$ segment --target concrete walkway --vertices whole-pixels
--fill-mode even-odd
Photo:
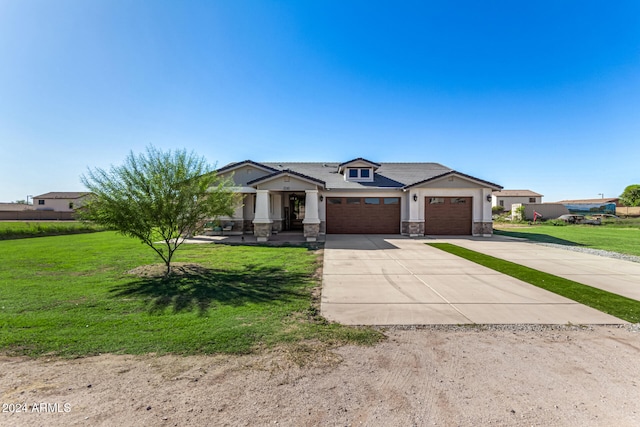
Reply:
[[[327,235],[325,247],[321,309],[325,318],[345,324],[358,325],[486,324],[620,324],[626,322],[586,306],[426,245],[425,242],[448,241],[482,252],[505,253],[520,253],[521,259],[553,260],[557,250],[545,251],[550,248],[502,239],[497,237],[481,239],[466,238],[454,239],[410,239],[399,236],[365,235]],[[527,258],[527,250],[532,252]],[[512,243],[514,250],[509,250]]]
[[[479,252],[516,263],[541,271],[634,299],[640,301],[640,263],[622,260],[541,245],[516,239],[495,236],[484,240],[470,238],[429,240],[452,243]]]

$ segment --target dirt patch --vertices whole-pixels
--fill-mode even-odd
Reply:
[[[250,356],[153,356],[107,355],[71,360],[0,357],[0,398],[4,411],[0,415],[0,425],[22,426],[45,425],[146,425],[150,426],[251,425],[378,425],[393,426],[422,425],[594,425],[640,425],[640,334],[633,328],[600,326],[591,328],[432,328],[413,330],[387,330],[389,340],[372,347],[347,346],[332,350],[313,343],[304,343]],[[15,412],[16,404],[26,404],[26,412]]]
[[[132,275],[143,278],[159,278],[166,275],[167,268],[165,264],[152,264],[140,266],[126,272],[126,274]],[[173,262],[171,265],[171,275],[175,276],[194,275],[203,275],[211,271],[210,270],[198,264],[191,263]]]

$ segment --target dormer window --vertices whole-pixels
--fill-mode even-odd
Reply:
[[[371,168],[348,168],[347,180],[352,181],[371,181],[373,176]]]
[[[345,181],[362,182],[374,182],[374,174],[381,165],[362,158],[358,158],[338,165],[338,173],[343,174]]]

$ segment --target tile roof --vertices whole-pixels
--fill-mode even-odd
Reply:
[[[458,172],[441,164],[432,162],[416,163],[401,162],[375,163],[365,159],[357,158],[346,163],[334,162],[257,162],[249,160],[231,163],[217,170],[217,173],[227,171],[246,164],[251,164],[273,172],[265,177],[252,180],[249,185],[277,175],[282,172],[287,171],[292,174],[323,183],[326,189],[362,190],[367,189],[395,189],[400,190],[451,174],[455,174],[487,185],[496,189],[502,189],[499,185]],[[343,174],[339,173],[339,168],[343,165],[358,160],[365,161],[379,166],[374,174],[374,179],[370,182],[364,182],[346,181]]]
[[[289,174],[295,176],[312,181],[318,184],[324,185],[327,184],[323,181],[318,179],[311,176],[305,175],[296,171],[289,169],[284,169],[273,173],[253,180],[248,182],[247,185],[252,185],[256,183],[261,182],[267,181],[280,175],[284,175]]]

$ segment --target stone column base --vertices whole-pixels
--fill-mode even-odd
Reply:
[[[401,234],[406,235],[413,237],[424,236],[425,226],[424,221],[402,221],[401,228]]]
[[[474,222],[473,225],[473,235],[476,236],[490,237],[493,233],[493,223],[491,222]]]
[[[258,242],[265,242],[269,240],[271,233],[272,223],[254,223],[254,234]]]
[[[304,232],[304,238],[305,236],[308,242],[314,242],[316,241],[319,234],[320,225],[319,223],[317,224],[303,224]]]
[[[281,232],[283,229],[283,221],[281,220],[273,220],[272,228],[273,232]]]

